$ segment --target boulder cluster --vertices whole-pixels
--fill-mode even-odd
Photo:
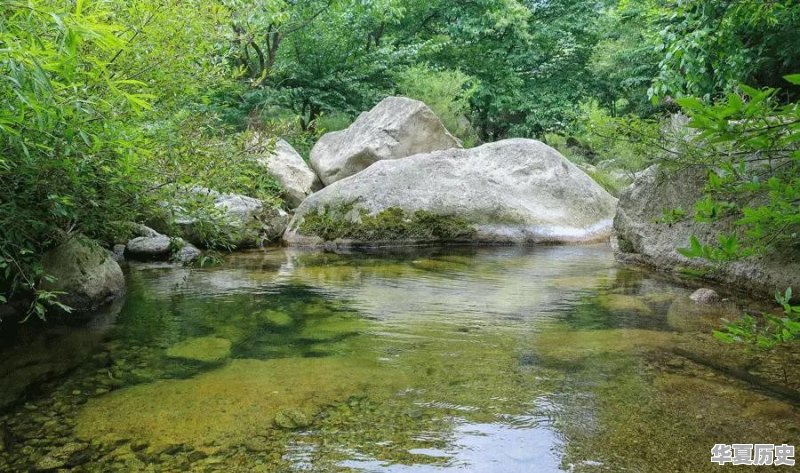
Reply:
[[[657,223],[666,208],[690,208],[703,192],[704,175],[690,169],[668,177],[655,166],[640,174],[618,201],[584,172],[547,144],[529,139],[507,139],[466,150],[425,103],[402,97],[389,97],[358,117],[346,130],[324,134],[311,150],[309,163],[287,142],[256,135],[248,146],[248,155],[280,183],[288,212],[248,196],[221,193],[196,186],[179,189],[172,201],[163,203],[164,219],[134,226],[135,238],[109,252],[87,239],[73,238],[45,256],[45,271],[57,277],[49,289],[68,293],[67,304],[80,309],[92,309],[117,296],[125,286],[118,260],[189,262],[201,257],[205,225],[187,210],[200,199],[211,208],[232,249],[256,247],[269,243],[332,248],[460,243],[485,244],[591,243],[611,240],[619,260],[670,270],[688,268],[709,270],[710,278],[771,293],[775,288],[800,287],[800,262],[780,256],[747,260],[713,268],[682,256],[675,249],[685,245],[692,234],[707,242],[730,229],[732,221],[703,226],[689,220],[668,225]]]

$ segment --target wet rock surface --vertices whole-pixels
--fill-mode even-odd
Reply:
[[[700,288],[694,292],[690,295],[690,299],[696,303],[701,304],[713,304],[717,303],[721,301],[721,297],[717,292],[712,289],[704,288]]]

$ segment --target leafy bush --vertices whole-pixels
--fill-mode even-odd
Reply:
[[[476,90],[474,80],[467,75],[459,71],[446,70],[442,71],[433,70],[425,66],[413,66],[397,75],[397,84],[399,92],[403,95],[425,102],[437,115],[442,121],[446,128],[463,142],[466,147],[474,146],[478,141],[477,134],[470,124],[467,118],[470,112],[469,100]]]
[[[673,157],[668,162],[672,167],[701,166],[708,170],[708,179],[705,190],[705,197],[696,203],[695,216],[698,221],[714,221],[724,217],[735,219],[742,241],[737,240],[736,253],[745,256],[778,248],[800,250],[800,127],[800,103],[782,104],[775,100],[778,90],[769,88],[760,90],[740,85],[740,93],[732,93],[716,104],[707,104],[695,98],[686,98],[678,100],[692,119],[688,125],[697,131],[687,152]],[[726,235],[720,244],[709,248],[701,247],[699,257],[718,254],[728,255],[731,251],[721,251],[738,235]],[[786,77],[787,81],[800,85],[800,74]]]
[[[776,293],[775,299],[784,312],[782,316],[766,314],[762,317],[757,317],[747,314],[737,321],[726,321],[724,330],[713,332],[716,338],[727,343],[744,343],[752,345],[760,349],[767,350],[784,343],[800,340],[800,305],[792,305],[791,301],[793,296],[792,289],[788,288],[784,293]]]
[[[0,82],[0,260],[4,268],[0,278],[0,288],[5,297],[35,293],[42,278],[38,258],[45,249],[57,243],[65,233],[79,232],[102,238],[114,233],[114,224],[137,212],[137,195],[145,183],[131,171],[141,165],[136,137],[128,123],[139,113],[150,107],[143,83],[128,77],[117,69],[114,58],[124,46],[124,28],[108,20],[110,13],[101,2],[51,2],[33,0],[24,2],[7,1],[0,13]]]

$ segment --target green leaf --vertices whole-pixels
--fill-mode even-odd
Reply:
[[[792,75],[788,75],[784,76],[784,79],[788,82],[794,85],[800,85],[800,74],[790,74]]]

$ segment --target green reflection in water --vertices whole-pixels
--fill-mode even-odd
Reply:
[[[711,471],[708,451],[715,442],[799,443],[800,414],[795,406],[675,353],[675,347],[798,390],[796,371],[787,376],[780,366],[796,366],[797,353],[776,353],[769,359],[717,344],[707,334],[719,318],[740,313],[741,303],[702,308],[686,301],[690,290],[642,270],[619,268],[603,247],[547,247],[535,249],[435,250],[371,255],[277,252],[234,255],[224,267],[207,270],[132,269],[127,303],[102,346],[70,375],[46,385],[24,405],[0,417],[6,435],[0,453],[0,470],[22,470],[59,462],[78,471],[359,471],[414,472],[479,471],[599,471]]]

